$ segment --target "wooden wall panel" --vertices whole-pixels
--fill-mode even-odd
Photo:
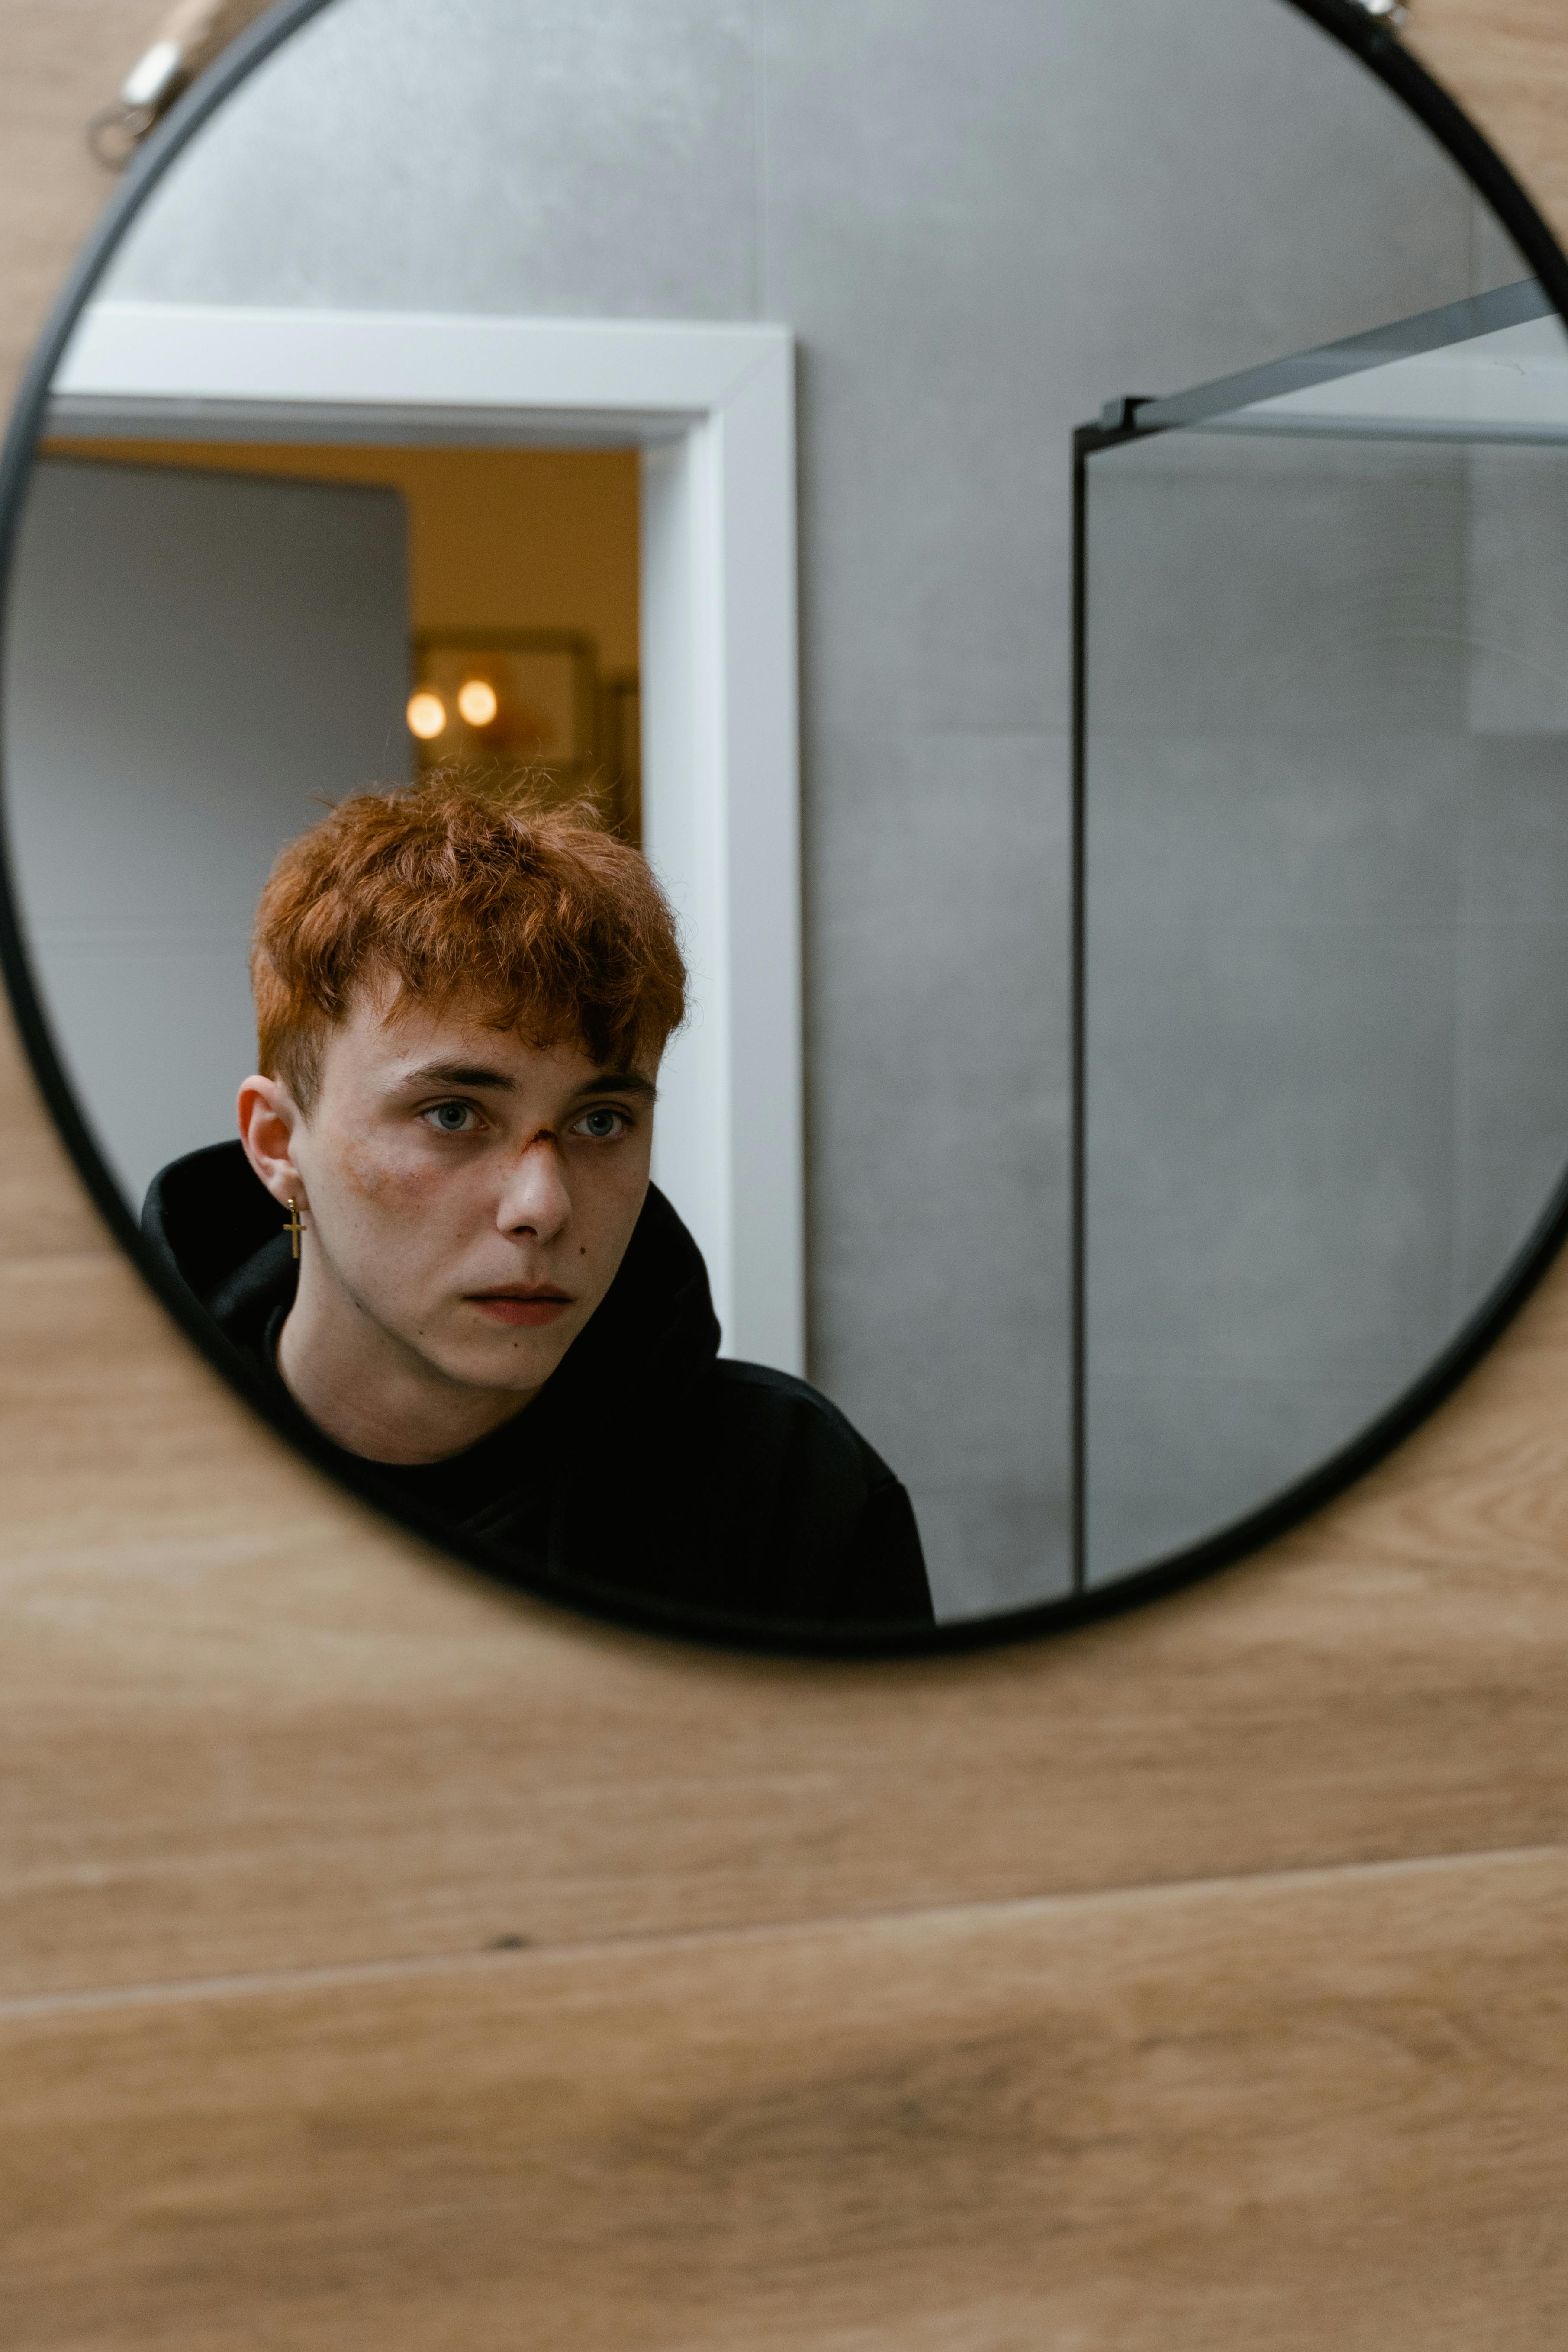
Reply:
[[[105,1252],[110,1245],[108,1235],[83,1191],[32,1080],[6,1004],[0,1003],[0,1264],[31,1264],[59,1253]]]
[[[245,1414],[119,1262],[51,1133],[7,1034],[0,1042],[0,2132],[12,2228],[0,2264],[6,2347],[588,2346],[915,2347],[1505,2345],[1554,2341],[1568,2303],[1557,2238],[1563,1856],[1568,1832],[1568,1270],[1561,1269],[1464,1392],[1373,1479],[1274,1551],[1179,1601],[1065,1642],[948,1662],[851,1668],[729,1658],[598,1629],[486,1591],[323,1485]],[[79,133],[163,13],[155,0],[0,0],[0,366],[13,371],[105,189]],[[1529,0],[1417,0],[1414,37],[1567,223],[1568,10]]]
[[[1559,2344],[1568,2306],[1568,2246],[1553,2205],[1568,2078],[1568,1858],[1560,1853],[1203,1885],[776,1933],[500,1957],[468,1967],[191,1990],[184,1998],[0,2011],[0,2205],[9,2234],[6,2352],[201,2352],[288,2345],[328,2352],[462,2347],[465,2352],[1465,2352]]]
[[[89,120],[113,99],[124,76],[170,12],[169,0],[0,0],[5,66],[0,77],[0,219],[5,300],[0,307],[0,385],[14,382],[78,246],[113,184],[88,152],[84,133]]]
[[[1563,236],[1568,219],[1568,21],[1562,0],[1414,0],[1405,43],[1503,153]]]
[[[837,1667],[730,1658],[597,1629],[471,1584],[305,1474],[174,1339],[128,1267],[89,1255],[5,1267],[0,1415],[12,1454],[0,1576],[0,1774],[14,1818],[0,1880],[0,1988],[14,1990],[469,1948],[508,1929],[547,1940],[671,1931],[1544,1841],[1568,1831],[1568,1293],[1557,1287],[1444,1417],[1373,1483],[1271,1557],[1163,1606],[1066,1641],[932,1663]]]

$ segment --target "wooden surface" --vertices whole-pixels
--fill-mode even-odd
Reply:
[[[1568,235],[1568,10],[1563,0],[1413,0],[1405,43],[1449,90],[1508,160],[1563,239]]]
[[[851,1668],[729,1659],[600,1630],[484,1591],[317,1482],[207,1374],[106,1243],[7,1044],[0,1057],[0,2307],[5,2352],[184,2352],[304,2346],[328,2352],[829,2347],[829,2352],[1206,2352],[1225,2347],[1531,2347],[1568,2340],[1562,2201],[1568,1790],[1568,1276],[1562,1268],[1465,1391],[1373,1481],[1268,1555],[1174,1602],[1065,1642],[963,1660]],[[5,362],[14,366],[105,186],[79,134],[159,17],[159,0],[0,0]],[[1568,10],[1415,0],[1433,61],[1568,220],[1556,125],[1568,105]]]
[[[464,2347],[464,2352],[574,2352],[586,2343],[654,2352],[927,2352],[1242,2346],[1275,2352],[1463,2352],[1561,2345],[1568,2315],[1568,2249],[1557,2206],[1568,2070],[1568,1858],[1557,1852],[922,1913],[904,1919],[500,1956],[463,1966],[267,1981],[0,2016],[7,2117],[0,2203],[21,2254],[8,2345]]]

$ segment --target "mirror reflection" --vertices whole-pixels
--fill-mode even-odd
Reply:
[[[1561,864],[1563,334],[1515,247],[1423,125],[1292,0],[1055,5],[745,8],[472,0],[437,25],[420,0],[330,0],[242,82],[133,208],[50,388],[6,593],[4,755],[12,902],[59,1067],[155,1262],[239,1354],[276,1418],[405,1513],[526,1584],[728,1629],[897,1635],[1069,1601],[1245,1528],[1402,1408],[1518,1265],[1568,1163],[1568,1102],[1553,1043],[1568,974]]]
[[[1201,1542],[1333,1454],[1422,1377],[1494,1293],[1550,1205],[1568,1161],[1568,1074],[1552,1043],[1568,1011],[1568,676],[1563,665],[1568,482],[1568,340],[1539,286],[1528,279],[1230,382],[1140,406],[1132,433],[1086,436],[1085,1024],[1086,1554],[1091,1581]]]

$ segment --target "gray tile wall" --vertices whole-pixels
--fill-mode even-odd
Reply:
[[[1090,467],[1088,1019],[1089,1557],[1097,1581],[1172,1551],[1236,1519],[1358,1431],[1418,1373],[1502,1274],[1568,1163],[1568,747],[1561,724],[1561,538],[1568,452],[1178,435],[1104,454]]]
[[[1469,291],[1478,270],[1517,274],[1479,244],[1468,193],[1378,87],[1281,0],[341,0],[238,97],[150,207],[109,290],[163,299],[786,320],[800,336],[813,1369],[913,1486],[947,1613],[1043,1596],[1067,1575],[1068,431],[1113,393],[1166,390]]]

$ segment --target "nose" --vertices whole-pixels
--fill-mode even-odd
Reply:
[[[555,1138],[546,1133],[536,1136],[522,1149],[510,1167],[498,1204],[497,1223],[510,1237],[530,1235],[542,1244],[558,1237],[570,1217],[572,1204]]]

